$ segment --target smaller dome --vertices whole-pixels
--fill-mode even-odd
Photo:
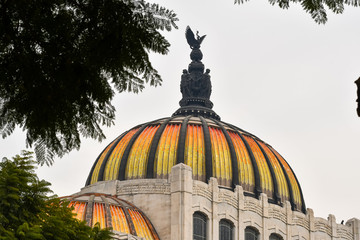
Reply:
[[[155,229],[149,220],[143,212],[132,204],[126,201],[110,195],[94,193],[86,193],[86,194],[66,196],[61,198],[71,201],[68,206],[74,208],[73,212],[76,214],[76,218],[82,221],[86,221],[89,226],[93,226],[97,223],[99,223],[101,228],[111,228],[113,231],[128,234],[149,240],[156,239],[160,239]]]

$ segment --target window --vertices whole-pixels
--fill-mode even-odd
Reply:
[[[247,227],[245,230],[245,240],[258,240],[259,238],[259,233],[256,229],[251,227]]]
[[[207,224],[207,219],[206,215],[200,212],[195,212],[193,215],[193,239],[196,240],[206,240]]]
[[[282,237],[280,235],[272,233],[269,238],[271,240],[282,240]]]
[[[223,219],[222,219],[219,224],[219,240],[233,240],[233,232],[234,226],[230,221]]]

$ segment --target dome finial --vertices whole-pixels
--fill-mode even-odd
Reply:
[[[210,97],[212,89],[209,72],[211,71],[208,68],[204,73],[204,65],[201,61],[203,56],[200,47],[202,42],[207,35],[204,35],[200,37],[197,30],[197,39],[189,26],[187,26],[185,34],[187,41],[190,46],[192,50],[190,56],[192,62],[188,65],[188,70],[184,69],[181,78],[181,83],[180,87],[182,95],[182,98],[179,103],[181,108],[176,111],[173,115],[201,115],[207,117],[211,117],[220,120],[220,117],[212,110],[213,104],[210,100]]]
[[[207,35],[204,35],[200,37],[199,35],[199,31],[198,30],[196,34],[197,36],[196,40],[193,32],[189,26],[187,26],[185,33],[186,38],[188,43],[189,44],[191,49],[199,49],[202,42],[206,36]]]
[[[192,50],[190,56],[190,57],[192,61],[189,65],[189,72],[191,72],[194,70],[203,73],[204,69],[204,66],[201,61],[203,56],[202,51],[201,53],[200,47],[202,42],[206,36],[207,35],[200,37],[197,30],[197,40],[195,37],[193,32],[189,26],[187,26],[185,34],[187,41],[190,46]]]

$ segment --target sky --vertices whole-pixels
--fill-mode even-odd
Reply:
[[[156,88],[148,86],[140,94],[126,93],[117,94],[113,101],[116,111],[115,125],[104,129],[107,139],[100,143],[90,139],[83,139],[80,150],[72,152],[59,159],[50,167],[44,166],[37,169],[38,176],[52,183],[52,189],[60,197],[78,192],[84,185],[91,168],[98,155],[109,143],[123,132],[139,124],[164,117],[170,117],[179,107],[178,102],[181,98],[180,85],[182,70],[188,68],[190,50],[184,35],[186,26],[190,25],[194,32],[198,30],[200,35],[207,35],[201,46],[205,67],[211,69],[212,92],[211,99],[214,104],[213,110],[225,121],[241,128],[255,135],[272,146],[287,160],[299,180],[307,207],[314,210],[315,217],[327,218],[329,214],[334,214],[338,222],[355,217],[360,219],[360,119],[356,113],[356,86],[354,82],[360,75],[360,8],[346,7],[344,13],[340,15],[329,14],[329,21],[324,25],[319,25],[298,5],[292,3],[289,10],[283,10],[264,1],[254,0],[235,6],[232,0],[184,0],[180,1],[168,0],[153,0],[157,3],[177,13],[179,18],[179,29],[163,33],[171,44],[170,51],[167,55],[151,54],[151,61],[162,77],[164,85]],[[0,157],[12,157],[25,149],[25,135],[19,128],[12,136],[0,140]]]

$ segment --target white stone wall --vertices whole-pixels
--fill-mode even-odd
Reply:
[[[188,165],[180,164],[173,167],[169,179],[144,179],[121,181],[110,181],[96,184],[83,188],[81,192],[97,192],[115,194],[119,197],[132,203],[143,211],[151,221],[162,240],[170,239],[175,240],[192,240],[192,216],[194,212],[199,211],[203,213],[208,217],[207,230],[208,239],[218,239],[219,233],[219,223],[221,219],[226,219],[232,222],[234,226],[234,237],[238,240],[244,240],[244,232],[246,227],[253,227],[259,231],[260,239],[269,239],[270,234],[275,233],[285,240],[360,240],[360,220],[354,218],[347,221],[346,225],[337,224],[334,215],[329,215],[328,219],[314,217],[312,209],[307,209],[307,214],[291,210],[291,206],[288,201],[283,207],[268,203],[267,194],[261,194],[260,199],[245,196],[241,186],[237,186],[235,190],[219,188],[216,178],[211,178],[208,184],[203,182],[192,179],[192,170]]]

